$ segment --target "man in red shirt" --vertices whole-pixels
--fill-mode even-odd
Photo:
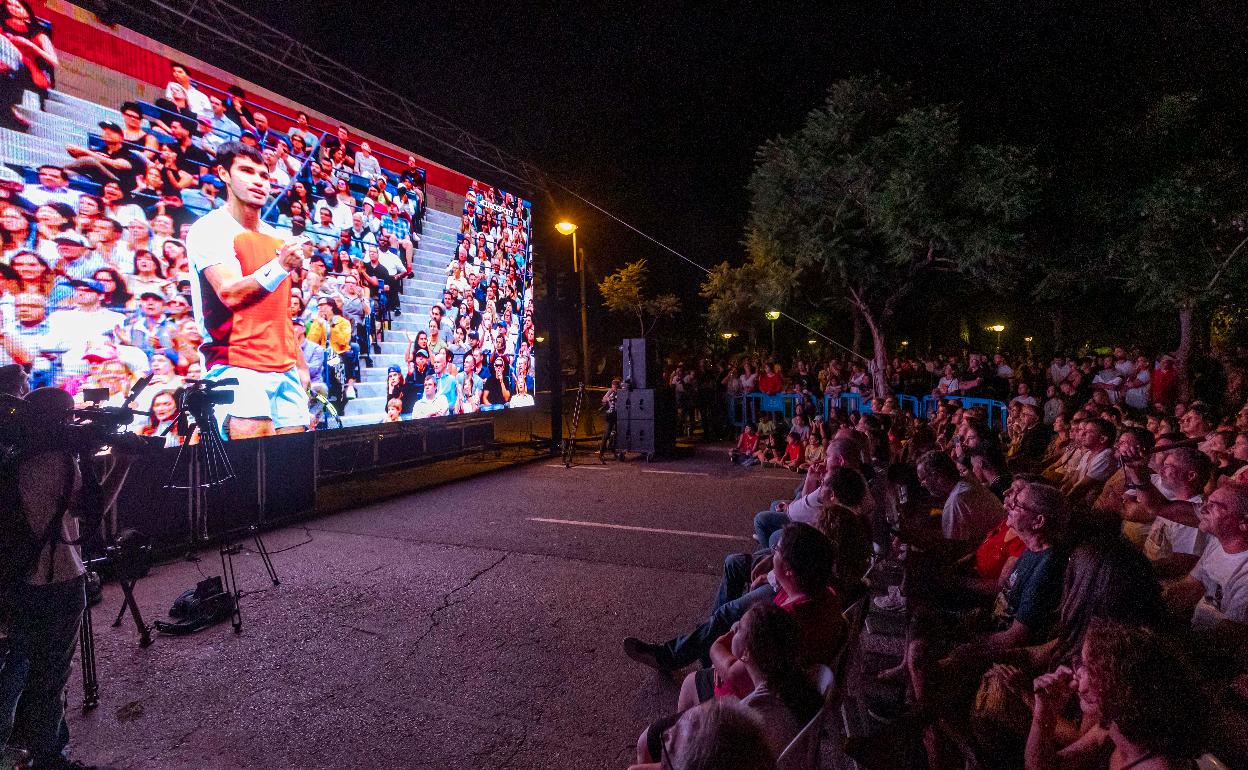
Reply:
[[[229,193],[226,205],[202,217],[189,229],[187,245],[192,276],[194,318],[201,325],[205,380],[237,379],[232,403],[216,406],[216,415],[223,437],[233,439],[303,431],[310,425],[307,391],[311,379],[289,320],[291,281],[288,274],[302,265],[303,237],[284,242],[271,227],[261,221],[259,213],[269,193],[269,174],[259,150],[231,141],[219,148],[217,172]]]
[[[1169,354],[1163,354],[1152,373],[1150,389],[1150,404],[1161,404],[1167,409],[1172,408],[1175,401],[1177,385],[1177,370],[1174,365],[1174,358]]]

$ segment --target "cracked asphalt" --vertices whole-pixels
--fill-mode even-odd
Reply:
[[[71,749],[75,758],[122,768],[440,768],[449,769],[623,768],[629,764],[640,728],[674,708],[679,681],[638,666],[622,656],[620,640],[628,634],[657,639],[672,635],[707,614],[724,554],[750,548],[751,515],[775,498],[789,496],[799,478],[781,471],[737,468],[726,461],[726,449],[702,448],[683,460],[566,468],[543,460],[270,532],[264,539],[275,560],[281,586],[270,585],[258,557],[248,550],[234,562],[244,592],[242,634],[223,623],[189,637],[161,637],[142,650],[128,617],[118,629],[108,627],[122,600],[119,588],[110,584],[94,613],[101,694],[100,708],[82,715],[78,663],[71,678]],[[221,572],[215,549],[196,563],[180,561],[161,566],[140,583],[135,594],[148,622],[164,617],[174,598],[202,577]],[[576,525],[534,520],[582,521]]]

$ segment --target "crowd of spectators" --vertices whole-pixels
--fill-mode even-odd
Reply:
[[[401,312],[402,284],[412,276],[426,209],[425,173],[414,156],[385,160],[345,128],[312,126],[302,110],[292,119],[258,108],[237,85],[222,92],[194,80],[188,66],[174,62],[162,97],[149,104],[136,100],[120,104],[121,124],[106,120],[90,128],[90,142],[66,146],[64,161],[25,170],[16,159],[1,157],[0,195],[0,365],[16,363],[29,369],[32,387],[59,386],[83,402],[83,395],[107,388],[106,405],[120,405],[141,376],[153,378],[134,406],[145,411],[158,402],[160,415],[136,420],[133,430],[165,434],[167,402],[182,380],[204,373],[199,352],[203,331],[193,318],[185,234],[196,218],[224,204],[225,192],[214,171],[215,152],[224,142],[238,140],[262,151],[272,191],[261,216],[282,237],[306,236],[304,267],[295,273],[290,312],[313,381],[309,394],[313,427],[326,427],[343,415],[382,340],[404,339],[389,326]],[[474,181],[466,192],[456,256],[447,267],[444,299],[428,310],[428,330],[407,336],[406,367],[388,377],[385,421],[532,403],[533,343],[529,207],[521,200]],[[0,12],[0,67],[10,105],[18,105],[25,90],[46,98],[57,64],[51,30],[26,0],[14,0]],[[440,399],[421,403],[426,378],[435,378]],[[0,107],[8,124],[24,119],[18,107]],[[9,46],[24,56],[5,58]]]
[[[904,654],[897,666],[878,672],[878,688],[894,688],[901,698],[866,704],[879,732],[872,738],[851,740],[846,749],[866,766],[886,766],[898,746],[915,748],[915,761],[936,768],[1190,768],[1208,754],[1235,768],[1248,767],[1248,408],[1235,375],[1226,374],[1210,400],[1180,399],[1173,358],[1117,349],[1101,357],[977,356],[896,361],[885,375],[893,392],[938,396],[930,415],[900,408],[896,395],[876,399],[867,371],[842,361],[764,363],[761,375],[750,360],[677,370],[688,394],[685,418],[713,431],[725,424],[723,398],[756,391],[803,394],[790,413],[762,414],[742,427],[728,457],[742,464],[768,463],[806,473],[791,500],[775,501],[750,521],[757,550],[727,556],[713,611],[689,632],[661,643],[625,639],[628,657],[665,672],[697,666],[683,681],[677,712],[732,695],[758,732],[752,740],[777,755],[812,713],[811,681],[780,683],[787,671],[833,660],[847,628],[839,612],[871,585],[879,562],[904,564],[899,604],[876,604],[908,617]],[[650,724],[638,740],[638,763],[656,763],[673,741],[688,740],[687,715]],[[1008,420],[990,421],[986,407],[943,398],[966,394],[1008,403]],[[838,405],[841,393],[858,392],[872,411],[850,412]],[[834,396],[830,412],[822,412],[824,394]]]

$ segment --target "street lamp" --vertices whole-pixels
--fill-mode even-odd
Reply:
[[[817,344],[818,340],[811,338],[813,339],[808,339],[807,341],[809,345],[813,346]]]
[[[730,340],[736,336],[734,332],[722,332],[721,337],[726,341]]]
[[[765,317],[770,321],[771,327],[771,353],[774,357],[776,353],[775,328],[775,322],[780,318],[781,314],[779,310],[770,310],[765,313]]]
[[[579,276],[581,336],[582,383],[589,385],[588,335],[587,330],[587,310],[585,272],[584,265],[580,264],[583,260],[578,257],[579,254],[576,241],[577,225],[566,220],[556,223],[556,230],[565,236],[572,235],[573,269]]]
[[[997,324],[987,327],[987,330],[996,332],[997,336],[997,343],[996,347],[998,353],[1001,349],[1001,336],[1006,327],[1001,324]]]
[[[541,344],[545,342],[545,337],[543,336],[537,336],[535,339],[537,343]]]
[[[1027,336],[1023,338],[1026,345],[1028,355],[1030,355],[1032,351],[1032,344],[1034,337],[1032,336]]]

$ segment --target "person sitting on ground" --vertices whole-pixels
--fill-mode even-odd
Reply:
[[[754,424],[747,422],[743,428],[735,447],[730,450],[730,462],[745,465],[755,465],[754,456],[759,439]]]
[[[1034,713],[1026,745],[1025,770],[1045,770],[1080,767],[1143,770],[1185,770],[1192,768],[1205,743],[1210,707],[1187,656],[1152,630],[1130,628],[1111,621],[1096,620],[1085,636],[1078,667],[1063,666],[1034,680]],[[1078,738],[1061,747],[1056,732],[1060,711],[1071,690],[1077,693],[1083,718]]]
[[[777,467],[781,467],[787,470],[798,472],[802,457],[802,449],[799,436],[795,433],[790,433],[786,435],[784,451],[774,454],[768,464]]]
[[[797,470],[800,472],[807,472],[813,466],[822,464],[824,460],[825,454],[823,442],[819,436],[813,430],[811,435],[807,437],[803,455],[803,460]]]
[[[776,770],[775,757],[767,742],[765,733],[752,711],[733,699],[714,699],[684,712],[674,726],[665,733],[661,745],[662,762],[633,765],[628,770]]]
[[[792,523],[785,527],[771,555],[773,560],[772,577],[760,586],[730,600],[732,583],[748,583],[748,565],[726,564],[726,573],[716,598],[716,609],[707,620],[691,632],[659,644],[646,643],[634,637],[625,638],[623,644],[626,655],[633,660],[661,671],[675,671],[709,655],[713,644],[756,603],[772,602],[794,613],[803,630],[802,642],[803,658],[808,663],[830,662],[846,633],[845,621],[840,616],[840,601],[829,583],[836,570],[835,549],[828,537],[808,524]],[[709,696],[715,680],[711,674],[694,672],[699,676],[696,693]],[[734,567],[734,574],[727,574],[730,566]]]
[[[717,672],[729,677],[736,670],[753,683],[753,690],[740,702],[759,718],[771,750],[777,757],[821,707],[823,698],[800,663],[799,652],[800,627],[792,615],[774,604],[761,604],[753,606],[730,632],[730,654],[717,662]],[[638,764],[652,762],[661,756],[665,733],[680,719],[679,714],[655,721],[643,731],[638,741]]]

